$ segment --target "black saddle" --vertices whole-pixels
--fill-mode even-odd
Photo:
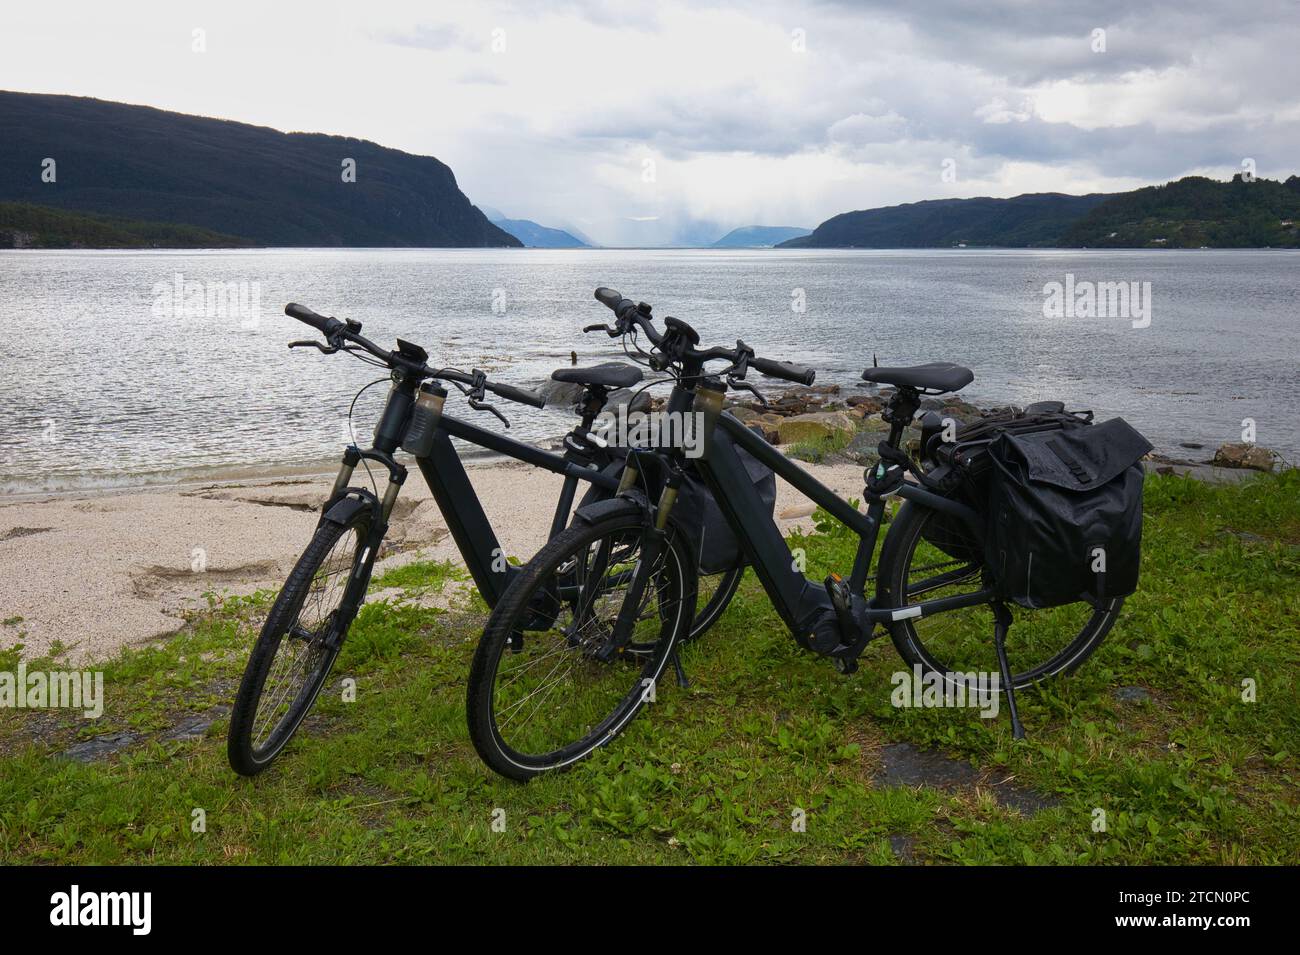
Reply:
[[[974,380],[974,374],[970,369],[948,362],[934,362],[914,366],[896,367],[872,367],[865,370],[862,377],[867,381],[939,393],[957,391]]]
[[[629,387],[641,381],[644,376],[640,368],[617,362],[610,362],[587,368],[574,367],[557,369],[552,374],[551,378],[556,381],[580,384],[586,386],[599,386],[617,389]]]

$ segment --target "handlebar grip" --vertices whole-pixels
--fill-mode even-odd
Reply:
[[[503,398],[540,409],[545,407],[546,400],[543,396],[528,390],[505,384],[490,382],[485,385],[487,389]]]
[[[611,309],[615,309],[624,297],[618,291],[605,287],[598,287],[595,291],[594,296],[597,300]]]
[[[316,329],[327,336],[331,336],[338,328],[342,327],[343,323],[334,318],[322,316],[308,308],[295,303],[290,303],[285,306],[285,314],[302,322]]]
[[[776,361],[759,357],[753,357],[749,362],[749,367],[767,376],[781,379],[805,385],[812,385],[815,379],[815,370],[790,363]]]

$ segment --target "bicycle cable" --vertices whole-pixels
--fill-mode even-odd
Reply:
[[[354,446],[358,444],[352,420],[356,403],[362,394],[374,385],[383,383],[391,379],[385,377],[370,382],[357,391],[350,404],[347,419],[348,430]],[[376,499],[378,496],[377,483],[366,459],[362,457],[361,462],[371,483]]]

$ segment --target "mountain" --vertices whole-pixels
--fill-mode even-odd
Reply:
[[[769,226],[749,226],[735,229],[713,243],[711,248],[761,248],[772,247],[788,240],[809,235],[811,230],[797,227]]]
[[[588,247],[588,244],[566,231],[543,226],[530,220],[501,218],[492,220],[494,225],[518,239],[527,248],[573,248]]]
[[[354,138],[310,133],[286,133],[263,127],[81,97],[0,92],[0,199],[120,218],[192,226],[270,246],[517,247],[520,241],[494,226],[460,191],[450,167],[431,157],[413,155]],[[53,183],[41,181],[46,158],[55,160]],[[346,160],[355,161],[355,181],[344,182]]]
[[[970,246],[1075,248],[1080,247],[1300,247],[1300,177],[1293,176],[1284,182],[1261,179],[1246,182],[1239,174],[1226,183],[1197,176],[1123,193],[1076,196],[1057,194],[1029,194],[1007,199],[980,198],[933,200],[838,215],[819,225],[810,235],[780,243],[781,248],[909,248]]]
[[[1245,182],[1239,174],[1227,183],[1200,177],[1189,177],[1164,185],[1147,187],[1113,197],[1070,226],[1061,240],[1065,246],[1109,247],[1300,247],[1296,224],[1300,222],[1300,177],[1292,176],[1284,182],[1262,179]]]
[[[1016,247],[1055,246],[1069,226],[1111,197],[1104,194],[1077,196],[1053,193],[1023,195],[1007,199],[985,198],[931,200],[837,215],[818,226],[810,235],[779,243],[781,248],[926,248],[962,245]]]
[[[15,203],[0,203],[0,249],[15,248],[221,248],[250,246],[250,240],[189,226],[167,223],[147,222],[68,212],[34,205]]]

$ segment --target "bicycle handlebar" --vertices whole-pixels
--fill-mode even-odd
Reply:
[[[321,316],[305,306],[294,303],[290,303],[285,306],[285,314],[302,322],[318,330],[327,337],[331,337],[344,327],[344,323],[330,317]]]
[[[345,341],[355,344],[391,367],[423,379],[430,378],[452,381],[471,386],[475,383],[475,376],[447,368],[435,369],[423,362],[418,362],[398,352],[385,350],[349,327],[346,323],[331,317],[322,316],[307,307],[290,302],[285,308],[285,314],[307,324],[325,335],[334,351]],[[537,393],[511,385],[483,380],[484,389],[508,400],[538,408],[544,408],[547,400]],[[360,324],[352,323],[355,328],[360,328]]]
[[[486,389],[503,398],[540,409],[545,407],[546,400],[543,396],[528,390],[505,384],[486,382]]]
[[[764,375],[810,386],[814,383],[816,373],[813,369],[787,362],[781,362],[756,356],[750,359],[749,366]]]
[[[643,331],[654,346],[659,347],[666,337],[654,328],[649,313],[649,307],[643,308],[615,290],[605,287],[595,289],[595,298],[616,313],[618,327],[611,329],[599,325],[586,327],[583,331],[608,330],[611,337],[627,333],[634,324]],[[813,384],[816,374],[814,369],[785,362],[754,356],[751,349],[748,354],[747,366],[767,376],[805,385]],[[683,354],[702,363],[711,360],[729,360],[734,364],[742,359],[742,350],[717,347],[701,350],[688,346],[683,349]]]

